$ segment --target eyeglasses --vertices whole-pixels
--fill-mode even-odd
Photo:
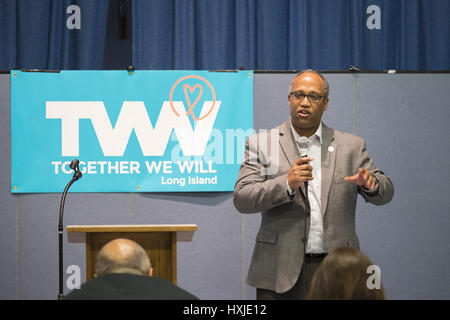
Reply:
[[[306,96],[310,102],[318,102],[320,99],[325,97],[318,94],[306,94],[302,92],[296,91],[295,92],[291,92],[290,95],[294,96],[296,100],[303,101],[303,100]]]

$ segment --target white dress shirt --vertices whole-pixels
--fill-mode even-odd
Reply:
[[[309,144],[308,157],[312,157],[314,160],[309,163],[313,168],[312,173],[314,179],[308,182],[308,197],[311,211],[310,222],[310,227],[307,244],[305,251],[305,253],[324,253],[328,251],[323,236],[323,222],[321,210],[321,154],[322,132],[322,123],[320,123],[319,127],[313,135],[309,138],[310,142]],[[301,136],[295,131],[290,121],[291,130],[297,146],[299,148],[298,142]],[[291,189],[287,182],[287,186],[289,195],[293,195],[296,191]]]

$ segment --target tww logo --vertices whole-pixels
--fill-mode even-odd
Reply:
[[[214,89],[206,79],[196,76],[189,76],[179,79],[173,86],[170,95],[170,101],[164,101],[157,122],[153,127],[143,101],[124,101],[114,128],[112,125],[102,101],[46,101],[46,119],[61,119],[62,156],[79,156],[79,119],[90,119],[104,155],[105,156],[123,156],[133,129],[144,156],[163,156],[173,129],[179,141],[180,148],[185,156],[199,156],[203,155],[219,110],[221,101],[216,101]],[[194,86],[184,85],[183,87],[188,107],[187,111],[182,101],[172,101],[172,95],[175,87],[188,77],[199,78],[210,86],[213,93],[213,101],[204,101],[199,117],[194,116],[193,109],[202,96],[203,88],[199,83]],[[197,87],[201,89],[193,104],[190,97]],[[189,116],[195,120],[195,128],[192,128]]]

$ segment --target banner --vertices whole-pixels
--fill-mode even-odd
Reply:
[[[232,191],[243,156],[246,138],[253,133],[253,71],[223,72],[195,71],[94,71],[24,72],[12,70],[11,75],[11,120],[12,170],[11,193],[43,193],[62,192],[74,173],[69,167],[72,159],[79,159],[82,178],[70,188],[72,192],[172,192],[195,191]]]

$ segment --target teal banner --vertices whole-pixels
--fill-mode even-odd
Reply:
[[[73,159],[79,159],[82,178],[71,187],[71,192],[155,192],[232,191],[243,156],[246,138],[253,133],[253,71],[223,72],[194,71],[62,71],[57,73],[35,72],[24,72],[12,70],[11,75],[11,120],[12,170],[11,193],[61,193],[73,174],[70,164]]]

